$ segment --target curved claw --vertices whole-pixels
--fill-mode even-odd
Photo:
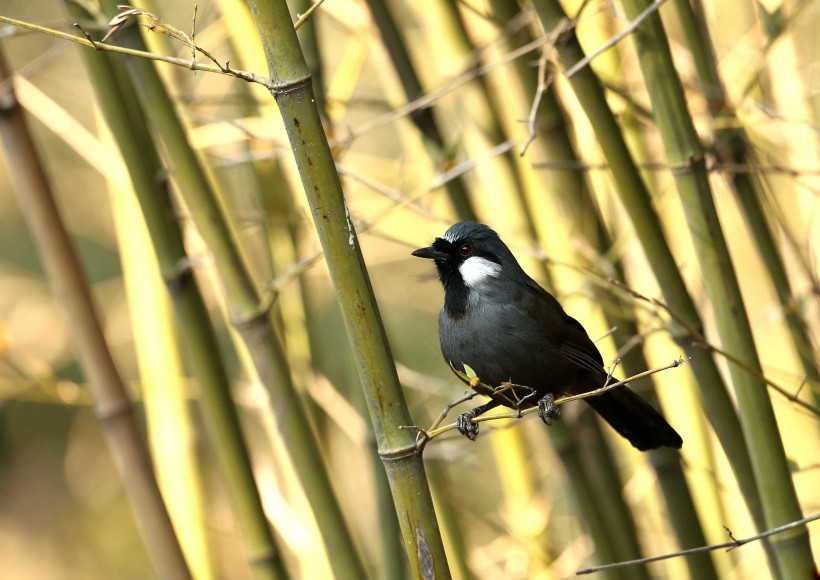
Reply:
[[[554,421],[560,419],[560,408],[554,405],[555,396],[551,393],[548,393],[538,401],[538,415],[546,425],[550,426]]]
[[[460,414],[456,417],[456,426],[459,432],[470,440],[475,441],[479,431],[479,427],[478,423],[473,423],[472,420],[476,415],[474,408],[473,410],[467,411]]]

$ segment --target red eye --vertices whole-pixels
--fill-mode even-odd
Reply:
[[[460,255],[466,257],[472,254],[473,250],[473,246],[470,244],[463,244],[459,249],[459,251]]]

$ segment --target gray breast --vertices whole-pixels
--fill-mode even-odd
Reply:
[[[446,361],[461,371],[463,363],[469,365],[483,382],[495,387],[505,382],[529,386],[541,393],[564,391],[568,383],[574,383],[579,370],[560,351],[558,345],[550,342],[527,312],[515,305],[515,299],[500,303],[472,295],[467,313],[459,318],[450,318],[443,309],[439,317],[439,329],[442,352]]]

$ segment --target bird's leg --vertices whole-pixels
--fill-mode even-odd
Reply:
[[[546,425],[550,426],[553,421],[560,419],[560,407],[555,406],[554,403],[555,398],[552,393],[548,393],[538,401],[538,415]]]
[[[492,400],[487,403],[460,414],[456,418],[456,426],[460,433],[467,437],[471,441],[475,440],[479,431],[479,425],[472,422],[472,419],[481,415],[489,410],[499,406],[498,402]]]

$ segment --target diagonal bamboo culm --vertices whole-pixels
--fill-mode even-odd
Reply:
[[[207,175],[199,158],[191,147],[173,102],[151,62],[143,58],[130,56],[123,59],[123,68],[130,74],[142,108],[151,113],[148,118],[163,144],[174,179],[199,231],[213,257],[230,309],[233,322],[247,347],[260,380],[269,393],[278,428],[285,440],[289,442],[289,451],[323,537],[330,562],[336,575],[346,577],[364,577],[364,567],[341,512],[317,441],[286,366],[283,347],[254,287],[248,268],[231,233],[228,222],[218,201],[214,185]],[[143,49],[140,37],[126,37],[127,29],[118,34],[118,42],[128,41]],[[113,2],[104,0],[105,8],[113,13]],[[290,448],[299,445],[299,453]]]
[[[383,326],[333,160],[313,98],[310,74],[302,55],[285,0],[251,0],[250,4],[265,51],[273,87],[271,92],[279,107],[337,294],[376,436],[379,453],[383,457],[400,521],[405,546],[414,576],[420,578],[449,578],[450,574],[420,454],[413,451],[394,456],[390,450],[412,446],[413,435],[397,427],[411,422],[397,376]]]
[[[671,51],[659,15],[653,14],[633,35],[639,59],[669,164],[689,168],[673,174],[680,195],[707,291],[714,309],[718,332],[725,349],[753,370],[753,374],[734,364],[729,365],[736,396],[743,433],[748,445],[753,473],[758,485],[767,527],[773,528],[801,518],[802,514],[791,478],[785,453],[765,382],[759,378],[762,372],[745,306],[714,202],[705,162],[705,153],[687,108],[686,98],[672,61]],[[783,578],[810,577],[815,570],[807,531],[804,527],[794,529],[770,541]],[[647,7],[649,3],[642,0],[624,0],[624,9],[631,19]]]
[[[157,484],[149,452],[121,377],[107,345],[83,268],[61,216],[22,111],[12,91],[11,71],[0,51],[0,134],[8,156],[23,210],[39,249],[45,270],[69,321],[81,366],[88,379],[94,404],[94,409],[122,477],[157,573],[162,579],[190,578],[190,574]]]

